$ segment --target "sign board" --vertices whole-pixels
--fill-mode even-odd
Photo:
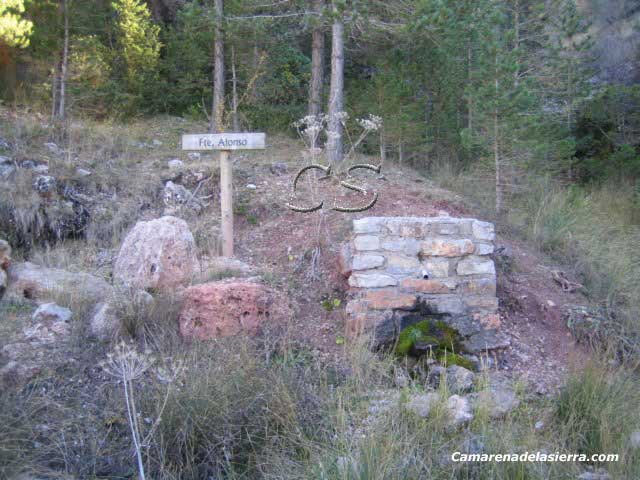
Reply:
[[[240,150],[261,149],[265,149],[265,133],[221,133],[219,134],[186,134],[182,136],[182,150]]]

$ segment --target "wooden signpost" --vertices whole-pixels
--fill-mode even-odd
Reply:
[[[233,257],[233,208],[232,185],[232,166],[229,156],[231,150],[265,149],[265,133],[220,133],[218,134],[187,134],[182,136],[182,150],[220,150],[220,188],[221,210],[222,246],[222,255],[226,257]]]

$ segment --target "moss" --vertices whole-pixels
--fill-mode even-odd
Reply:
[[[401,356],[408,354],[417,341],[433,342],[437,344],[436,353],[439,351],[460,351],[461,349],[458,340],[458,332],[441,320],[434,321],[426,319],[404,329],[400,333],[395,352]]]
[[[449,366],[456,365],[471,370],[475,369],[473,362],[459,355],[452,352],[445,352],[438,356],[438,362],[445,366]]]

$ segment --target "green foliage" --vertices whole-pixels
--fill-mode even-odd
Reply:
[[[436,357],[439,363],[445,366],[459,366],[471,370],[475,368],[473,362],[466,358],[465,358],[458,354],[451,352],[445,352]]]
[[[622,457],[629,448],[627,440],[631,433],[640,426],[640,419],[637,408],[631,408],[640,404],[640,392],[635,374],[623,371],[612,371],[591,361],[581,372],[570,377],[555,404],[554,418],[559,424],[569,450],[589,455],[605,452],[620,453]],[[639,454],[629,452],[628,454],[636,456]]]
[[[456,330],[449,326],[443,321],[424,320],[407,327],[400,332],[395,350],[396,354],[402,356],[409,354],[412,348],[418,341],[433,345],[433,352],[436,356],[441,352],[449,351],[450,352],[460,351],[460,346],[458,342],[458,334]]]
[[[26,48],[29,44],[29,38],[33,30],[33,22],[22,17],[25,11],[25,4],[24,0],[0,0],[0,42],[10,47],[19,48]]]
[[[122,69],[125,88],[124,92],[115,91],[115,100],[126,108],[140,107],[143,93],[150,94],[153,90],[153,82],[156,76],[161,46],[159,39],[160,28],[152,20],[147,5],[139,0],[117,0],[111,4],[117,15],[116,25],[118,48],[118,53],[116,65]]]

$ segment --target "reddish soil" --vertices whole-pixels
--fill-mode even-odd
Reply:
[[[270,273],[268,277],[274,284],[288,293],[295,311],[294,338],[317,351],[322,357],[339,356],[344,348],[340,345],[344,327],[344,307],[348,286],[339,273],[337,260],[340,244],[349,237],[353,219],[369,216],[435,216],[443,210],[452,216],[476,216],[455,194],[438,188],[414,171],[393,166],[383,169],[383,177],[365,182],[379,192],[379,200],[371,210],[358,213],[339,213],[326,208],[315,213],[297,213],[285,206],[291,199],[291,185],[298,167],[290,165],[287,175],[275,176],[264,166],[257,166],[245,179],[259,187],[251,192],[250,210],[258,221],[248,222],[248,216],[237,218],[237,257]],[[545,265],[544,256],[523,244],[498,236],[496,247],[504,246],[510,254],[511,267],[498,269],[498,293],[503,326],[511,341],[511,346],[499,354],[498,367],[511,377],[524,379],[538,393],[550,392],[559,385],[573,359],[585,358],[586,353],[574,341],[562,318],[561,310],[565,305],[584,303],[584,299],[564,292],[551,279],[550,266]],[[357,193],[344,195],[325,187],[327,197],[333,194],[342,202],[358,203]],[[332,310],[322,301],[340,299],[340,306]],[[247,187],[243,184],[236,187],[240,196]],[[307,191],[302,198],[310,198]]]

